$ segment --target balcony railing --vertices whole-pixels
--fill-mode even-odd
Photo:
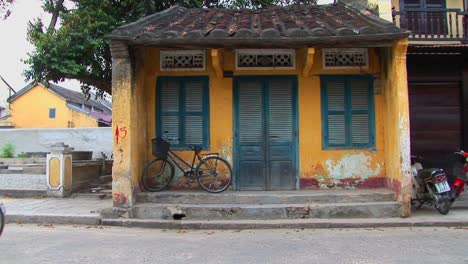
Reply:
[[[412,41],[461,41],[465,42],[468,41],[468,31],[467,27],[468,21],[468,12],[464,12],[459,9],[407,9],[400,11],[393,11],[392,15],[394,23],[401,28],[409,29],[412,33],[409,39]]]

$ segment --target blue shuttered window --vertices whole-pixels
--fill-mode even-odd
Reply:
[[[50,119],[54,119],[56,116],[56,109],[54,108],[49,108],[49,117]]]
[[[339,75],[341,76],[321,76],[322,109],[323,143],[323,149],[342,149],[365,148],[371,148],[375,146],[375,131],[374,110],[373,87],[373,79],[369,76]]]
[[[158,136],[166,137],[173,147],[180,148],[185,148],[191,145],[202,146],[204,149],[209,148],[209,88],[208,77],[159,77],[157,84],[157,115],[156,130]]]

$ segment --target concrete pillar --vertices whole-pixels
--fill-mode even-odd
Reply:
[[[386,133],[385,138],[386,160],[386,172],[387,176],[390,180],[390,184],[397,192],[398,200],[402,202],[401,213],[402,218],[410,215],[410,197],[412,189],[411,180],[412,180],[410,160],[410,137],[409,108],[408,89],[406,65],[406,54],[408,43],[408,39],[404,39],[394,42],[392,47],[388,49],[387,55],[385,61],[387,69],[386,74],[386,82],[384,91],[386,107],[386,116],[385,127]]]
[[[412,191],[412,180],[410,154],[411,153],[410,144],[410,133],[409,110],[408,79],[407,81],[407,62],[406,58],[407,54],[408,40],[406,39],[394,43],[393,49],[395,56],[395,69],[393,78],[398,91],[399,104],[398,105],[399,112],[398,119],[398,133],[400,153],[399,157],[402,188],[402,217],[408,217],[411,213],[411,208],[410,203]]]
[[[73,149],[66,145],[63,142],[52,145],[52,149],[50,153],[46,156],[46,162],[47,184],[48,188],[47,192],[48,196],[57,197],[63,198],[70,195],[72,190],[72,156],[69,152]]]
[[[135,201],[134,188],[134,184],[132,178],[132,152],[137,152],[137,145],[132,138],[138,136],[135,132],[137,119],[134,115],[137,110],[135,107],[135,88],[133,82],[133,70],[128,46],[124,43],[114,41],[111,43],[112,63],[112,90],[113,106],[112,121],[114,139],[113,144],[113,150],[114,160],[112,172],[113,183],[112,184],[112,191],[114,207],[125,208],[132,207]]]

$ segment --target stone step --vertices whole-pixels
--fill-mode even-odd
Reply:
[[[137,202],[144,203],[159,203],[182,204],[296,204],[319,203],[344,203],[371,202],[396,201],[394,191],[380,187],[379,189],[345,190],[324,190],[302,191],[278,191],[236,192],[234,191],[215,194],[199,191],[180,191],[142,192],[137,195]]]
[[[378,218],[399,217],[400,202],[371,202],[349,203],[336,203],[296,204],[169,204],[141,203],[136,205],[133,210],[133,217],[140,219],[157,219],[168,220],[172,219],[197,220],[227,220],[260,219],[266,220],[283,219],[334,218]]]

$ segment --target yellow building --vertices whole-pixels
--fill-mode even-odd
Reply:
[[[398,29],[391,23],[367,14],[342,3],[336,5],[280,7],[260,10],[187,9],[177,6],[116,30],[110,35],[113,60],[113,128],[116,134],[114,143],[113,192],[115,206],[134,206],[136,193],[140,191],[140,177],[144,164],[152,158],[151,139],[166,134],[175,139],[170,144],[183,155],[188,154],[188,145],[199,145],[207,152],[217,152],[233,165],[233,190],[310,190],[334,188],[363,188],[386,187],[393,189],[399,201],[403,201],[411,187],[406,63],[407,31]],[[176,189],[187,188],[179,174],[171,188]]]
[[[10,123],[10,127],[17,128],[59,128],[111,126],[111,109],[97,101],[91,99],[87,100],[82,93],[74,91],[52,84],[48,88],[40,83],[35,83],[25,87],[9,98],[10,108],[10,117],[2,122]]]

